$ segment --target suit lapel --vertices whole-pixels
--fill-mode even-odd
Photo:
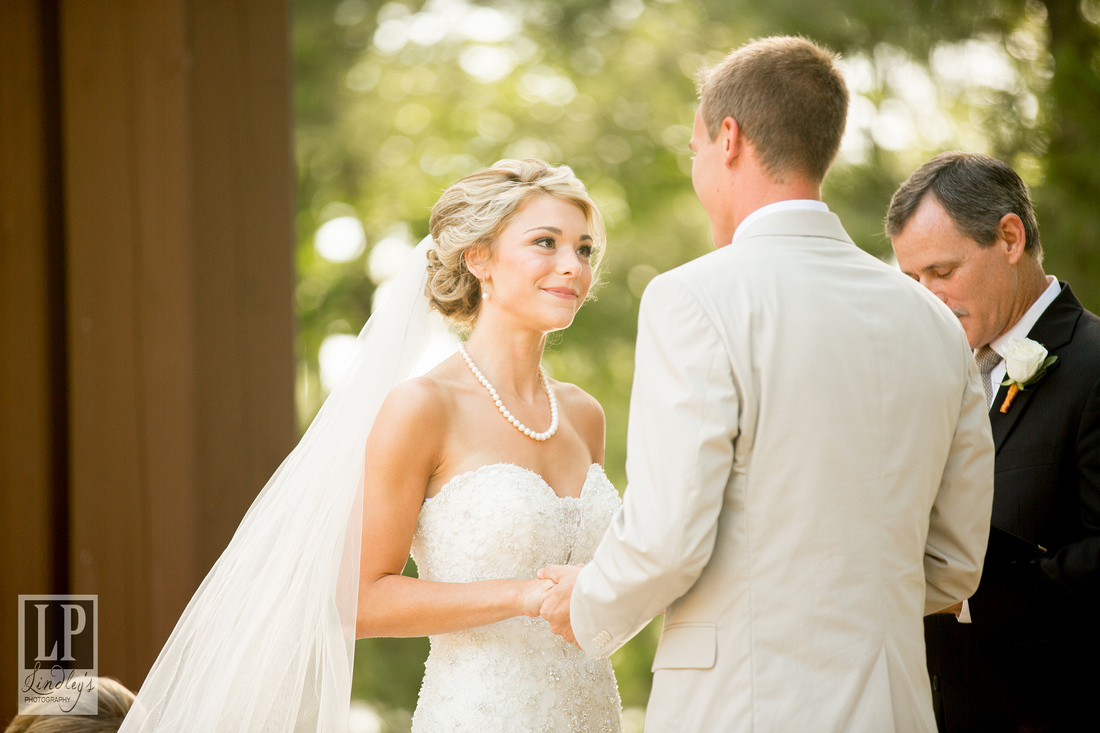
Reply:
[[[1083,310],[1067,283],[1061,282],[1062,289],[1058,296],[1043,313],[1028,334],[1028,338],[1045,346],[1049,354],[1058,355],[1059,350],[1070,342],[1076,324]],[[1041,392],[1043,384],[1053,370],[1060,365],[1056,361],[1047,371],[1046,375],[1036,384],[1018,393],[1006,414],[999,410],[1007,394],[1008,386],[1000,386],[989,414],[996,451],[999,452],[1006,439],[1037,392]]]
[[[1039,385],[1035,385],[1025,390],[1018,392],[1007,412],[1001,414],[1000,407],[1006,398],[1008,390],[1008,386],[1000,386],[989,413],[992,432],[996,451],[999,452],[1005,440],[1025,410],[1035,392],[1038,391]],[[1057,365],[1056,361],[1048,370],[1048,374]]]

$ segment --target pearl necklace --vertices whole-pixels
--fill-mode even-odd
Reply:
[[[540,433],[528,428],[505,407],[496,390],[478,368],[466,350],[464,344],[459,344],[459,351],[474,376],[488,392],[502,416],[518,430],[526,436],[539,442],[547,440],[555,434],[558,428],[558,406],[556,397],[541,366],[539,368],[539,378],[548,396],[551,414],[551,424],[547,431]]]

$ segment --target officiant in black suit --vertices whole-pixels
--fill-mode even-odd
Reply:
[[[941,298],[960,320],[988,386],[989,412],[996,449],[995,493],[990,544],[979,589],[967,603],[926,618],[926,644],[938,725],[941,731],[1100,731],[1100,397],[1100,318],[1084,309],[1067,284],[1044,274],[1038,229],[1026,186],[1009,166],[987,156],[955,152],[938,155],[915,172],[894,194],[885,225],[901,269]],[[1012,357],[1030,351],[1044,361],[1036,343],[1057,359],[1045,369],[1019,370]],[[1027,385],[1009,400],[1005,354],[1010,377]]]

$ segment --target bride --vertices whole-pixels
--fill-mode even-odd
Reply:
[[[536,579],[542,566],[588,562],[620,501],[603,472],[604,416],[598,402],[575,386],[549,379],[540,364],[547,333],[568,327],[588,294],[604,237],[602,221],[583,185],[569,169],[534,160],[504,160],[449,187],[431,211],[430,233],[397,280],[394,293],[364,327],[357,358],[299,444],[257,498],[225,552],[196,593],[149,675],[122,730],[346,731],[353,638],[371,636],[430,636],[431,648],[413,724],[413,731],[620,731],[621,705],[610,661],[592,658],[552,634],[538,611],[552,581]],[[439,315],[470,334],[468,341],[441,361],[431,357],[431,344],[443,329]],[[401,575],[411,551],[420,578]]]
[[[451,185],[433,209],[429,228],[436,247],[428,254],[427,293],[432,306],[471,333],[461,351],[425,375],[398,386],[386,397],[367,442],[357,633],[361,636],[432,636],[432,646],[413,724],[414,730],[617,730],[620,706],[609,661],[592,659],[552,634],[537,613],[550,582],[535,578],[545,564],[589,561],[619,501],[602,472],[604,420],[599,403],[576,387],[549,379],[540,366],[546,334],[569,326],[592,286],[594,252],[603,235],[595,207],[571,171],[532,161],[507,161]],[[421,578],[401,576],[411,546]]]

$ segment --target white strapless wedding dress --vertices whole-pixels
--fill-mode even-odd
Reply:
[[[468,630],[430,637],[431,648],[412,726],[414,733],[458,732],[620,732],[621,704],[610,660],[591,658],[553,634],[544,619],[519,617]],[[411,553],[422,579],[446,582],[468,582],[507,578],[533,578],[544,565],[588,563],[621,500],[598,463],[590,466],[579,498],[560,498],[541,477],[528,469],[504,463],[485,466],[452,479],[421,508]]]

